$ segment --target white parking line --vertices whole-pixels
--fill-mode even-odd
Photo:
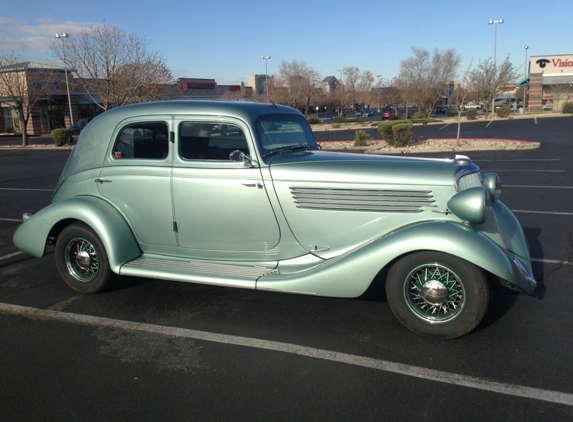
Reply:
[[[573,407],[573,394],[518,385],[492,381],[485,379],[382,360],[332,351],[279,342],[200,331],[120,320],[21,306],[0,303],[0,312],[36,319],[51,320],[95,326],[158,334],[167,336],[187,338],[218,343],[286,353],[382,371],[438,382],[512,396],[544,401]]]
[[[513,188],[530,188],[549,189],[573,189],[573,186],[551,186],[525,185],[505,185],[505,184],[501,186],[504,188],[510,187]]]
[[[516,210],[512,209],[511,211],[514,213],[527,213],[534,214],[553,215],[560,215],[569,216],[573,215],[573,212],[549,212],[541,211],[521,210]]]
[[[39,191],[52,192],[55,190],[53,189],[41,189],[27,188],[29,189],[21,188],[0,188],[0,190],[9,191]]]
[[[17,252],[3,256],[0,257],[0,261],[11,258],[18,255],[23,254],[23,252],[21,251],[19,251]]]
[[[548,264],[571,265],[573,265],[573,262],[556,260],[546,259],[540,259],[532,258],[531,260],[532,262],[536,262]]]

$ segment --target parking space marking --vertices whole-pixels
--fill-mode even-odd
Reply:
[[[569,216],[573,215],[573,212],[557,212],[541,211],[521,210],[516,210],[512,209],[511,211],[514,213],[528,213],[535,214],[554,215],[558,215]]]
[[[0,257],[0,261],[11,258],[15,256],[17,256],[24,253],[21,251],[19,251],[17,252],[3,256]]]
[[[533,262],[537,262],[546,264],[550,264],[569,265],[573,265],[573,262],[568,261],[564,261],[548,259],[540,259],[532,258],[531,261]]]
[[[32,188],[0,188],[0,190],[9,191],[34,191],[53,192],[54,190],[55,189],[50,189]]]
[[[547,186],[527,185],[505,185],[504,183],[503,188],[511,187],[512,188],[524,188],[553,189],[573,189],[573,186]]]
[[[142,323],[85,315],[0,303],[0,312],[7,314],[18,315],[32,319],[42,319],[135,331],[218,343],[286,353],[387,372],[398,374],[411,377],[495,393],[565,405],[573,407],[573,394],[518,385],[492,381],[485,379],[388,361],[309,347],[301,346],[294,344],[214,333],[181,328]]]

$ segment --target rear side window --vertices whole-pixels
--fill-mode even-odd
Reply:
[[[143,122],[128,125],[121,129],[117,136],[112,153],[115,159],[144,159],[159,160],[167,157],[169,148],[168,127],[167,122]]]
[[[181,158],[185,160],[229,160],[229,155],[234,151],[239,150],[249,155],[247,140],[242,129],[235,125],[229,124],[192,122],[183,122],[179,124],[178,137],[178,150]]]

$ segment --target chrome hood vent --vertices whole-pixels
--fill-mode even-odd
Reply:
[[[396,213],[420,213],[427,207],[435,207],[435,200],[431,190],[362,189],[319,188],[299,187],[290,187],[291,194],[296,207],[303,209],[313,209],[343,211],[387,212]]]

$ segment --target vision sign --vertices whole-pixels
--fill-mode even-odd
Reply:
[[[532,57],[531,70],[532,73],[542,73],[547,74],[567,72],[568,73],[573,73],[573,55],[568,56],[560,56]]]

